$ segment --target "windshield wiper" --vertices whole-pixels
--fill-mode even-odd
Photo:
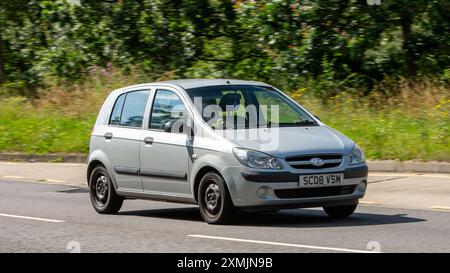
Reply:
[[[318,124],[314,121],[308,120],[298,120],[294,122],[294,124],[303,125],[314,125]]]
[[[270,122],[264,123],[260,123],[256,125],[256,128],[263,128],[280,127],[299,126],[318,125],[315,121],[305,120],[297,120],[293,122],[281,123],[275,123],[268,121]],[[249,128],[251,128],[250,125]]]
[[[314,121],[306,120],[297,120],[291,123],[280,123],[279,125],[280,127],[295,126],[305,126],[312,125],[316,125],[318,124]]]

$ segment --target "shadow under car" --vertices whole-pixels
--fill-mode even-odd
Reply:
[[[267,213],[245,212],[238,213],[233,225],[248,226],[281,227],[302,228],[310,228],[345,227],[383,225],[409,223],[422,222],[426,221],[425,219],[410,217],[406,214],[370,213],[365,212],[361,213],[356,212],[348,218],[342,219],[335,219],[327,216],[322,210],[316,209],[295,209],[291,210],[282,210],[278,212]],[[117,214],[121,215],[149,217],[202,222],[203,221],[197,207],[190,207],[186,208],[171,208],[143,210],[123,211]]]

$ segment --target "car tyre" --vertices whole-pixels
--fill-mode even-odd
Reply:
[[[115,189],[110,176],[106,168],[102,166],[98,166],[92,171],[89,182],[89,186],[90,198],[93,206],[96,211],[101,214],[116,214],[120,209],[123,203],[124,198],[116,193]]]
[[[205,221],[210,224],[230,224],[236,214],[236,209],[233,204],[224,180],[218,173],[210,172],[203,176],[199,184],[198,191],[198,203],[201,215],[204,220]]]
[[[356,203],[355,205],[339,206],[323,207],[324,210],[326,214],[333,218],[346,218],[353,214],[357,207]]]

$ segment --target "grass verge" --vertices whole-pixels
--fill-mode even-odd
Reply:
[[[371,94],[362,98],[343,92],[326,100],[315,97],[304,88],[288,94],[312,112],[320,117],[325,123],[352,138],[363,148],[369,159],[393,159],[408,160],[413,159],[450,161],[450,90],[448,86],[424,82],[413,84],[400,84],[394,95],[380,92],[375,89]],[[83,84],[67,86],[52,85],[40,91],[40,98],[32,100],[21,97],[0,98],[0,152],[21,152],[38,154],[79,152],[84,153],[88,152],[89,136],[98,111],[106,96],[111,90],[138,82],[141,80],[131,76],[112,75],[108,77],[98,76]]]

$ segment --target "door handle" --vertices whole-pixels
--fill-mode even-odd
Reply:
[[[108,140],[112,139],[113,135],[112,133],[108,132],[104,134],[104,138]]]
[[[144,143],[147,144],[152,144],[154,140],[154,138],[152,137],[148,137],[144,138]]]

